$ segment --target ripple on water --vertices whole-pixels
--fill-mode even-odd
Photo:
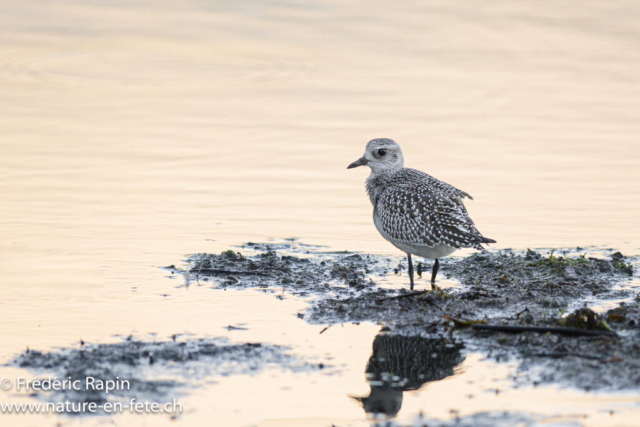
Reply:
[[[25,83],[50,82],[67,85],[84,85],[138,87],[189,87],[241,85],[253,82],[263,84],[271,82],[294,80],[310,73],[310,65],[298,59],[276,58],[254,53],[226,53],[216,52],[209,55],[197,55],[186,52],[116,51],[74,51],[26,57],[13,57],[0,62],[0,78]]]

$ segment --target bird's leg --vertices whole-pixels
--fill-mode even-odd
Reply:
[[[435,281],[439,268],[439,261],[440,260],[436,259],[435,260],[432,271],[431,283],[432,289],[437,289],[437,286],[435,285]]]
[[[413,290],[414,288],[413,268],[411,254],[409,253],[407,253],[408,261],[408,271],[410,279],[410,290]]]

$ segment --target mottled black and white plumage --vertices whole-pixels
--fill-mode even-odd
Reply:
[[[349,168],[365,165],[371,167],[371,173],[366,182],[366,189],[374,209],[373,217],[376,227],[383,237],[408,254],[411,283],[413,289],[413,271],[411,259],[412,254],[435,260],[432,278],[433,284],[439,266],[438,258],[449,255],[459,248],[472,248],[483,250],[481,244],[495,243],[494,240],[483,237],[468,214],[463,202],[464,198],[473,199],[469,194],[420,171],[404,167],[404,160],[401,149],[395,141],[385,138],[370,140],[362,158],[351,164]]]
[[[372,174],[366,182],[366,188],[374,208],[374,212],[384,236],[394,243],[417,245],[433,248],[441,244],[457,249],[464,247],[472,247],[481,250],[482,237],[465,209],[462,199],[466,197],[471,198],[468,194],[436,179],[425,173],[410,168],[403,168],[399,170]]]

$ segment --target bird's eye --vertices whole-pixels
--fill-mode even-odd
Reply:
[[[383,156],[387,153],[387,150],[385,149],[379,149],[378,151],[378,155]]]

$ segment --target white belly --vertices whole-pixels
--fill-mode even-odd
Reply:
[[[374,211],[374,223],[377,229],[383,237],[399,249],[406,253],[430,259],[436,259],[447,256],[455,252],[458,249],[444,244],[438,244],[432,247],[422,245],[418,245],[401,242],[393,239],[384,232],[378,217]]]
[[[422,246],[403,243],[397,242],[389,241],[399,249],[407,253],[410,253],[414,255],[419,256],[430,259],[436,259],[450,255],[456,251],[457,249],[444,244],[439,244],[433,247]]]

